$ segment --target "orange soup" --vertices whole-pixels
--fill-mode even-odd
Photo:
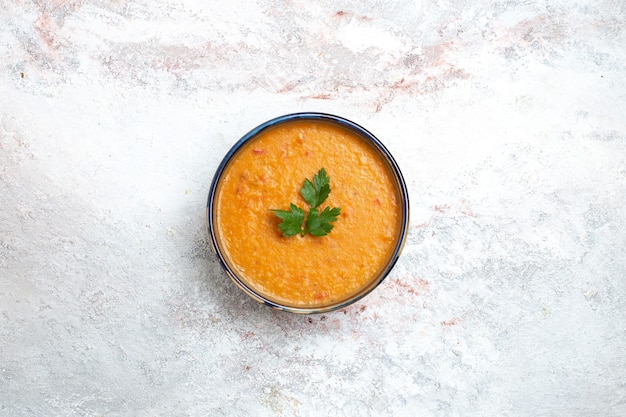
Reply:
[[[281,305],[312,308],[345,301],[369,286],[389,264],[397,249],[402,227],[402,196],[391,168],[377,149],[355,133],[337,124],[316,120],[295,120],[268,128],[240,148],[224,169],[216,188],[214,226],[218,244],[230,267],[246,285],[260,295]],[[320,207],[341,207],[341,213],[327,236],[317,237],[311,235],[284,237],[278,227],[281,220],[270,210],[275,209],[288,210],[291,202],[307,211],[309,207],[299,192],[306,177],[310,179],[323,167],[330,178],[331,193]]]

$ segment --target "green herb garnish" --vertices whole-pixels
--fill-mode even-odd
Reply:
[[[292,203],[290,206],[290,211],[273,209],[272,211],[280,218],[283,220],[279,225],[279,229],[283,232],[283,235],[288,237],[293,236],[299,233],[304,236],[304,232],[302,229],[302,224],[304,220],[305,216],[304,210],[296,206]]]
[[[327,235],[335,227],[331,224],[336,221],[342,209],[326,207],[321,212],[317,209],[327,198],[331,190],[330,185],[330,178],[327,174],[323,167],[314,175],[313,182],[306,178],[300,191],[304,199],[311,207],[305,219],[305,211],[291,202],[290,206],[290,210],[271,209],[275,214],[283,221],[278,225],[284,236],[289,237],[299,234],[303,236],[307,233],[318,237]]]

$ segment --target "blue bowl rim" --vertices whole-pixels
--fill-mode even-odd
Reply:
[[[222,267],[233,282],[249,296],[257,301],[273,308],[294,313],[305,314],[323,313],[343,308],[361,299],[370,293],[384,281],[397,262],[405,244],[408,233],[409,221],[409,196],[405,181],[397,162],[380,140],[365,128],[345,118],[331,114],[316,112],[301,112],[287,114],[273,118],[257,126],[244,135],[231,147],[222,160],[215,173],[211,184],[207,202],[206,217],[208,231],[213,249]],[[358,135],[373,145],[382,155],[391,168],[401,195],[402,207],[402,216],[400,233],[392,256],[380,272],[378,277],[370,282],[362,289],[354,295],[334,303],[320,306],[306,307],[282,304],[265,297],[246,284],[229,265],[219,246],[213,218],[214,206],[217,188],[223,172],[231,160],[244,145],[255,138],[266,129],[282,124],[298,120],[318,120],[339,125]]]

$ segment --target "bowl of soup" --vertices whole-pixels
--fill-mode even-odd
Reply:
[[[210,188],[207,205],[208,233],[216,254],[226,273],[238,287],[255,300],[280,310],[306,314],[326,312],[350,305],[373,291],[389,274],[399,257],[406,239],[409,220],[409,198],[405,182],[397,163],[381,141],[360,125],[336,115],[309,112],[284,115],[270,120],[252,129],[232,146],[217,169]]]

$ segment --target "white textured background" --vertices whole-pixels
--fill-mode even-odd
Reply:
[[[626,416],[626,3],[622,0],[365,1],[0,0],[0,416]],[[296,316],[271,310],[248,299],[227,279],[209,249],[205,226],[205,202],[213,172],[230,146],[256,124],[282,114],[304,110],[337,113],[367,127],[387,145],[404,171],[412,201],[411,230],[403,256],[387,280],[372,294],[348,309],[319,316]]]

